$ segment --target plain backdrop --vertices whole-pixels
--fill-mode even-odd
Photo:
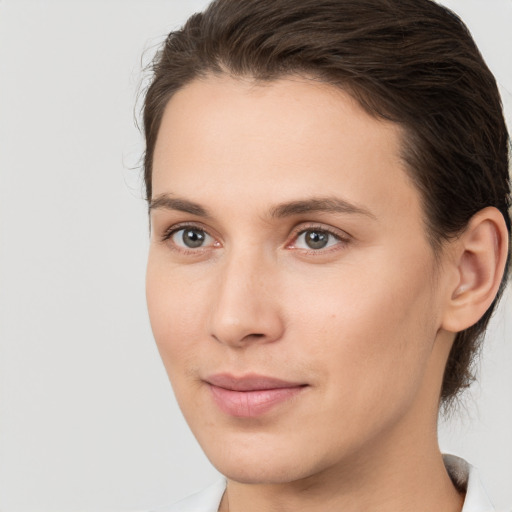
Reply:
[[[142,69],[166,34],[207,3],[201,0],[107,0],[100,1],[0,0],[0,511],[5,512],[113,511],[144,510],[172,502],[218,478],[191,436],[179,412],[153,342],[147,317],[144,294],[144,269],[148,241],[147,220],[139,167],[143,139],[135,126],[137,91],[143,78]],[[493,322],[483,358],[479,381],[452,420],[442,423],[440,435],[442,449],[465,456],[479,468],[484,482],[498,507],[512,504],[512,302],[506,297]],[[512,85],[512,0],[453,0],[447,3],[465,19],[501,85],[511,127]]]

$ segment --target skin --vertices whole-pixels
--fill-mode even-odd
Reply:
[[[456,492],[444,468],[437,444],[436,424],[442,373],[456,331],[473,321],[483,307],[469,293],[489,280],[479,268],[479,258],[465,248],[463,236],[436,259],[426,237],[419,194],[408,178],[400,154],[402,135],[400,127],[368,116],[348,95],[333,87],[303,78],[285,78],[264,84],[223,76],[194,81],[176,93],[166,107],[155,150],[153,172],[152,232],[147,273],[147,301],[154,336],[183,414],[209,459],[229,481],[220,510],[239,511],[461,511],[463,498]],[[256,417],[234,417],[218,409],[205,378],[218,372],[239,376],[256,373],[306,385],[299,394]],[[470,238],[498,248],[498,258],[486,257],[489,267],[502,265],[504,250],[495,227],[500,219],[493,212],[474,222],[481,235]],[[189,248],[183,238],[184,225],[205,237],[203,245]],[[309,248],[305,235],[314,233],[327,238],[326,248]],[[326,209],[325,199],[343,201],[343,209]],[[491,301],[497,285],[489,284],[487,293]],[[302,209],[289,207],[300,200]]]

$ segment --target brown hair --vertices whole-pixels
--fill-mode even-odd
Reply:
[[[144,108],[144,126],[146,141],[144,168],[147,199],[151,200],[152,188],[151,176],[153,153],[164,109],[172,94],[193,80],[209,74],[227,74],[268,81],[290,74],[311,76],[344,89],[371,115],[393,121],[404,128],[403,157],[409,172],[422,197],[427,234],[435,251],[439,250],[443,242],[462,232],[473,215],[484,207],[493,206],[501,210],[510,233],[509,201],[510,189],[508,170],[509,140],[496,83],[466,27],[453,12],[429,0],[215,0],[204,12],[192,15],[181,30],[170,33],[153,63],[153,80],[146,93]],[[446,404],[473,381],[472,362],[477,352],[487,324],[505,285],[505,276],[497,297],[479,322],[457,335],[445,369],[441,398]]]

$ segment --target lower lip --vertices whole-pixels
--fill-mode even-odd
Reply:
[[[231,390],[212,385],[209,386],[215,403],[225,413],[232,416],[247,418],[256,417],[264,414],[278,405],[291,399],[303,391],[306,386],[298,386],[287,388],[281,388],[247,391],[239,391]]]

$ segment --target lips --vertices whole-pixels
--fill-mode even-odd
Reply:
[[[227,374],[217,374],[209,377],[205,380],[209,386],[213,400],[222,411],[230,416],[250,418],[262,415],[281,404],[288,401],[302,392],[307,385],[259,375],[249,375],[237,377]]]

